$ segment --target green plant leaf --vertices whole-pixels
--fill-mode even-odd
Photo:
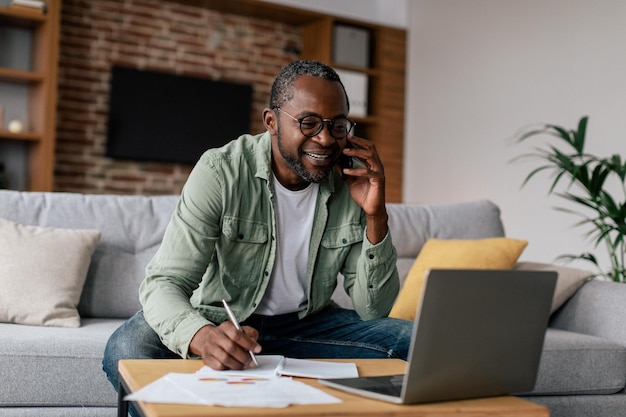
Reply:
[[[547,125],[548,131],[548,133],[554,136],[563,140],[569,145],[575,148],[575,144],[573,138],[571,137],[569,132],[565,129],[559,126],[555,125]]]
[[[584,149],[585,143],[585,139],[588,117],[586,116],[580,119],[578,126],[578,130],[574,132],[574,146],[578,153],[582,154]]]
[[[592,198],[598,198],[600,195],[604,185],[606,179],[611,171],[601,164],[598,164],[593,170],[590,180],[588,191]]]
[[[516,141],[521,142],[527,139],[528,138],[539,135],[546,134],[548,130],[548,126],[546,125],[539,129],[531,130],[524,133],[519,136]]]
[[[577,259],[586,261],[595,265],[603,276],[609,277],[619,282],[625,282],[626,278],[626,160],[616,153],[605,159],[585,152],[588,115],[580,118],[576,129],[569,131],[561,126],[546,124],[540,129],[529,130],[520,134],[517,141],[521,142],[536,136],[545,136],[549,139],[556,138],[557,142],[553,143],[554,139],[543,146],[535,147],[533,152],[522,155],[514,160],[533,159],[542,161],[541,165],[533,169],[524,179],[522,186],[526,184],[541,171],[550,171],[553,177],[548,192],[575,205],[577,209],[566,207],[556,207],[557,210],[579,217],[576,227],[589,226],[586,234],[593,242],[595,248],[604,243],[607,249],[611,263],[610,272],[604,273],[601,268],[595,255],[591,253],[585,253],[578,255],[563,255],[558,258],[572,260]],[[621,181],[621,198],[617,199],[612,194],[614,177]],[[556,192],[556,188],[563,180],[570,180],[564,192]],[[560,146],[564,141],[574,152]]]

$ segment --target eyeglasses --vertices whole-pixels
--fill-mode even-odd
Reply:
[[[331,136],[336,139],[345,139],[347,136],[356,124],[352,121],[346,118],[341,116],[331,119],[324,119],[317,115],[308,115],[301,118],[297,118],[277,106],[276,109],[298,122],[302,134],[308,137],[313,137],[319,134],[323,129],[325,124],[328,125]]]

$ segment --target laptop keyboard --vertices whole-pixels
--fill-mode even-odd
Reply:
[[[392,376],[370,377],[362,378],[364,383],[362,387],[367,390],[390,396],[400,397],[403,384],[404,375],[396,375]]]

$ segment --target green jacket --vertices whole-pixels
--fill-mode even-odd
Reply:
[[[218,324],[228,319],[220,300],[227,299],[238,320],[242,321],[251,315],[262,298],[270,278],[276,254],[275,236],[276,229],[271,176],[271,138],[268,132],[257,135],[244,135],[221,148],[206,151],[191,172],[159,249],[146,268],[146,276],[140,288],[140,298],[146,320],[159,335],[166,346],[183,357],[188,357],[188,346],[195,333],[206,324]],[[351,297],[355,309],[364,320],[388,315],[399,289],[399,281],[396,266],[397,255],[389,234],[377,245],[370,244],[365,235],[365,216],[361,208],[352,200],[348,188],[335,170],[320,186],[310,245],[307,272],[308,286],[308,308],[300,313],[301,317],[317,312],[330,304],[339,271],[345,276],[345,289]]]

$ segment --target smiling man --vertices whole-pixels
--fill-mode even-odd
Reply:
[[[139,292],[143,308],[112,335],[105,352],[103,367],[117,390],[117,360],[130,358],[178,358],[199,357],[213,369],[238,369],[253,366],[250,352],[301,358],[407,358],[412,323],[387,317],[399,289],[395,250],[388,232],[383,165],[372,141],[351,135],[354,124],[349,118],[349,100],[335,70],[316,61],[297,61],[285,66],[273,84],[268,108],[262,111],[266,132],[259,135],[243,135],[221,148],[208,150],[197,163],[189,177],[158,252],[146,268],[146,276]],[[340,272],[345,278],[343,286],[352,299],[354,310],[339,309],[330,301]],[[221,300],[226,300],[242,325],[241,332],[229,320]],[[337,164],[341,157],[355,159],[355,167],[343,169]]]

